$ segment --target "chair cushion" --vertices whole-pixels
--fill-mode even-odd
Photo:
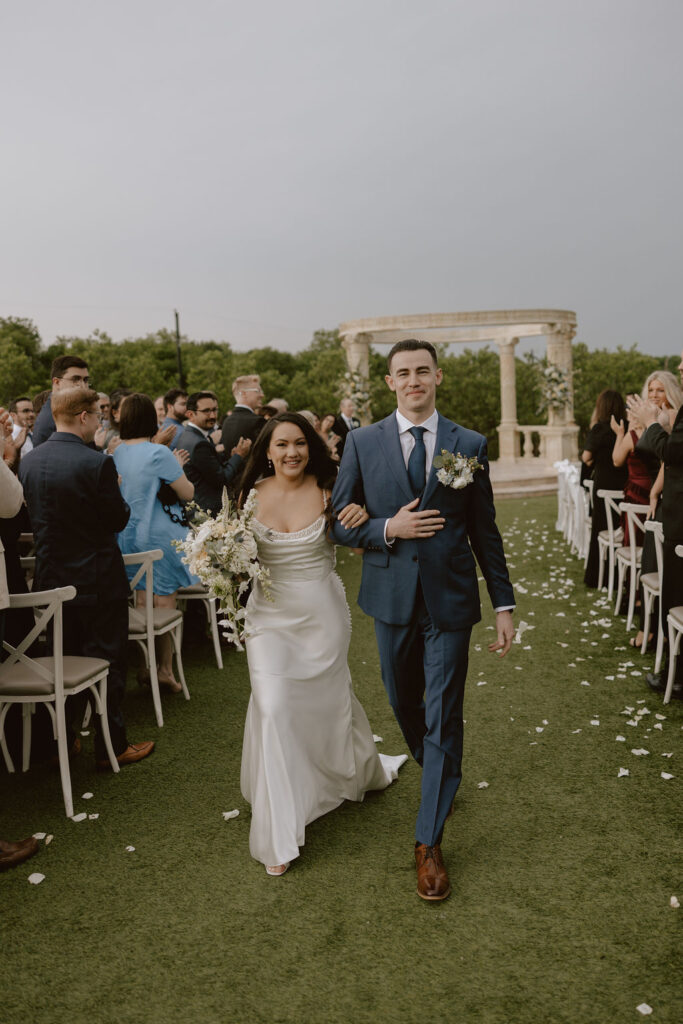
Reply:
[[[660,584],[659,575],[657,572],[653,572],[641,575],[641,584],[650,588],[650,590],[657,591],[660,589]]]
[[[669,613],[669,617],[673,620],[679,630],[683,630],[683,606],[677,606],[670,609]]]
[[[616,557],[630,563],[631,553],[630,546],[624,547],[623,546],[616,549]],[[636,549],[636,564],[640,565],[642,558],[642,548],[638,547]]]
[[[17,663],[11,665],[3,664],[0,668],[0,700],[5,696],[13,696],[48,695],[54,692],[54,683],[43,678],[29,665]],[[108,671],[109,663],[101,659],[76,656],[64,656],[63,661],[64,685],[65,691],[74,689],[103,672]],[[50,657],[39,657],[31,660],[54,673],[54,659]]]
[[[176,623],[182,621],[182,613],[179,609],[165,608],[153,608],[153,625],[155,632],[159,630],[163,630]],[[129,608],[129,624],[128,629],[129,635],[144,635],[146,632],[146,618],[144,610],[139,608]]]

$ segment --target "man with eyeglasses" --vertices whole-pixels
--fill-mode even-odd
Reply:
[[[232,389],[235,400],[235,405],[231,413],[225,418],[222,428],[222,442],[226,452],[231,450],[241,437],[247,438],[254,442],[265,423],[265,419],[256,412],[263,403],[264,395],[258,375],[242,375],[233,380]]]
[[[53,361],[51,370],[52,384],[52,395],[62,389],[70,389],[75,387],[88,388],[90,383],[87,364],[82,358],[72,355],[64,355],[58,357]],[[57,430],[51,407],[51,396],[48,396],[35,421],[32,438],[34,449],[45,441]]]
[[[217,397],[210,391],[202,391],[189,395],[186,408],[186,424],[176,443],[178,448],[187,450],[190,456],[184,467],[185,473],[195,487],[194,501],[201,509],[210,511],[214,515],[220,511],[224,486],[230,488],[242,472],[244,462],[252,443],[250,439],[240,436],[236,444],[219,454],[210,433],[214,430],[218,411]],[[228,450],[231,454],[226,458]]]

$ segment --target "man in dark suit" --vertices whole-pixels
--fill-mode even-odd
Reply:
[[[100,658],[110,663],[107,685],[107,708],[112,744],[121,766],[141,760],[153,751],[154,743],[128,744],[122,709],[126,677],[129,585],[116,536],[127,524],[131,512],[121,495],[113,459],[89,447],[99,424],[98,393],[86,387],[56,390],[52,397],[56,431],[20,462],[20,474],[35,540],[36,558],[34,590],[47,590],[72,584],[77,589],[76,598],[63,606],[63,654]],[[99,715],[95,715],[95,754],[98,767],[110,767],[101,733]]]
[[[222,443],[226,452],[230,452],[242,437],[255,441],[265,422],[264,417],[258,414],[256,410],[262,405],[264,396],[258,375],[245,375],[237,378],[233,381],[232,389],[235,400],[235,405],[230,415],[225,418],[222,427]]]
[[[223,489],[234,484],[242,471],[245,458],[251,446],[251,440],[240,435],[236,444],[221,454],[217,451],[211,436],[215,426],[218,409],[217,399],[212,392],[203,391],[191,394],[187,400],[187,422],[176,443],[178,449],[188,451],[190,457],[184,467],[184,471],[195,487],[194,500],[201,509],[217,514],[222,504]],[[227,452],[231,453],[226,461]]]
[[[675,553],[675,547],[683,542],[683,405],[679,409],[670,433],[666,428],[668,415],[652,403],[643,401],[639,396],[630,395],[627,402],[628,411],[634,413],[646,428],[637,445],[637,451],[653,453],[664,463],[664,482],[661,507],[664,538],[663,553],[663,577],[661,584],[662,623],[666,636],[667,628],[667,616],[672,607],[683,605],[683,561]],[[668,673],[668,661],[670,654],[669,650],[661,673],[647,675],[647,680],[651,688],[657,692],[665,692]],[[683,655],[679,655],[672,695],[683,700]],[[683,352],[678,369],[683,387]],[[661,414],[664,425],[657,419]]]
[[[46,441],[56,429],[55,422],[51,406],[52,397],[61,389],[89,388],[89,380],[88,365],[82,358],[68,354],[55,358],[51,366],[52,388],[52,395],[48,396],[37,417],[34,424],[32,438],[34,448]]]
[[[339,413],[336,418],[333,427],[333,431],[340,439],[337,445],[337,453],[340,457],[343,452],[347,436],[350,431],[360,427],[360,421],[355,415],[355,405],[352,399],[346,398],[341,400]]]
[[[434,348],[428,342],[409,340],[397,343],[389,354],[386,382],[397,398],[397,411],[376,424],[349,432],[331,503],[337,511],[353,501],[365,506],[370,517],[361,527],[345,529],[337,520],[332,526],[336,542],[364,550],[359,606],[374,618],[384,684],[393,709],[414,758],[422,767],[422,795],[416,826],[415,852],[418,893],[424,900],[442,900],[450,894],[450,885],[440,848],[443,829],[461,779],[463,732],[463,702],[471,627],[481,619],[475,555],[496,611],[497,640],[488,649],[506,654],[515,635],[511,613],[515,604],[500,535],[496,526],[485,437],[441,417],[435,409],[436,390],[442,379]],[[459,488],[439,481],[432,459],[444,450],[476,460],[472,481]]]

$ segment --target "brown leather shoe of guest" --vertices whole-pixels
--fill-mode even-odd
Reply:
[[[33,836],[29,838],[15,842],[6,841],[0,840],[0,871],[6,870],[23,862],[35,854],[38,849],[38,842]]]
[[[439,844],[432,846],[418,843],[415,847],[415,856],[417,872],[417,891],[419,896],[426,901],[439,901],[445,899],[450,895],[451,887]]]
[[[155,745],[155,741],[148,741],[136,744],[130,744],[117,758],[119,765],[123,766],[137,762],[150,755],[154,749]],[[108,759],[99,761],[95,764],[98,770],[104,770],[112,768]]]

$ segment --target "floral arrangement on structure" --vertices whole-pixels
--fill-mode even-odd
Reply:
[[[351,399],[354,403],[358,412],[365,409],[370,399],[370,395],[366,378],[358,371],[346,371],[338,388],[338,391],[341,397]]]
[[[219,609],[224,614],[221,624],[225,637],[241,651],[246,638],[245,623],[246,612],[240,600],[254,582],[260,583],[266,597],[270,600],[269,571],[259,563],[256,539],[251,525],[257,502],[257,493],[252,489],[241,510],[231,503],[224,488],[221,511],[214,517],[193,505],[194,517],[189,531],[184,541],[173,541],[174,545],[184,556],[182,560],[218,600]]]
[[[537,412],[541,413],[550,409],[559,410],[565,407],[571,396],[571,374],[563,368],[554,364],[549,364],[539,369],[540,379],[541,400]]]

